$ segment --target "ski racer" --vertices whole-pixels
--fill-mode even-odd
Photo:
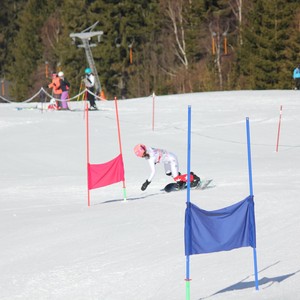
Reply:
[[[178,160],[176,155],[166,150],[146,146],[142,144],[139,144],[134,147],[135,154],[139,157],[144,158],[148,161],[151,171],[150,175],[146,181],[142,184],[141,189],[142,191],[146,190],[148,186],[151,182],[154,177],[155,173],[155,165],[161,162],[164,164],[165,174],[168,176],[172,176],[177,183],[179,188],[184,188],[186,184],[187,180],[187,174],[182,175],[179,171],[179,165]],[[197,185],[200,180],[200,178],[191,172],[190,180],[191,182],[191,186]]]

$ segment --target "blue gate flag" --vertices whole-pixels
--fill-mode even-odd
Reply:
[[[185,256],[189,255],[231,250],[237,248],[251,246],[252,248],[256,248],[256,236],[255,221],[253,196],[250,196],[235,204],[218,210],[208,211],[201,209],[192,203],[187,203],[187,207],[185,213]]]

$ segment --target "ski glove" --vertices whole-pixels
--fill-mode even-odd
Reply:
[[[143,184],[141,188],[142,191],[146,190],[146,189],[151,182],[151,181],[146,180]]]

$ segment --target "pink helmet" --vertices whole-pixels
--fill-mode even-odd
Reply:
[[[142,144],[139,144],[135,146],[134,149],[135,154],[139,157],[143,157],[146,151],[146,146]]]

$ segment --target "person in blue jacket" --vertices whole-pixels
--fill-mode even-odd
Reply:
[[[295,89],[300,90],[300,63],[296,69],[295,67],[293,74],[293,78],[295,81]]]

